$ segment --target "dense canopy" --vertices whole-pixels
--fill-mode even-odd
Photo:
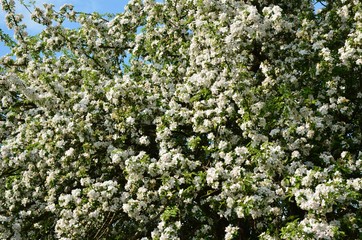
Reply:
[[[79,12],[69,4],[57,9],[51,4],[35,7],[27,5],[34,21],[44,25],[44,30],[35,35],[29,35],[13,0],[1,0],[8,27],[14,30],[14,37],[1,33],[1,41],[12,49],[0,62],[0,239],[301,239],[362,239],[362,3],[358,0],[327,0],[316,13],[313,0],[165,0],[159,3],[152,0],[130,0],[124,12],[114,15]],[[79,23],[76,28],[66,28],[69,22]]]

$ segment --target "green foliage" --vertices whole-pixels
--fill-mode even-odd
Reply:
[[[361,204],[362,168],[362,82],[361,73],[362,5],[357,1],[325,1],[325,7],[315,14],[311,0],[283,1],[167,0],[161,3],[153,0],[130,0],[122,14],[83,13],[66,4],[58,10],[48,3],[39,8],[35,2],[21,2],[32,14],[32,19],[44,26],[44,30],[33,36],[29,35],[13,0],[1,0],[8,26],[14,31],[14,39],[1,30],[0,39],[11,51],[0,59],[0,239],[334,239],[360,239],[362,226]],[[79,28],[67,29],[65,22],[76,22]]]

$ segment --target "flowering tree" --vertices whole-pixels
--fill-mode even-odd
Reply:
[[[358,0],[324,1],[325,7],[315,14],[312,0],[165,0],[162,4],[151,0],[131,0],[123,12],[112,17],[78,12],[70,4],[57,9],[49,4],[31,9],[33,20],[46,26],[42,32],[34,36],[28,35],[21,15],[16,12],[14,0],[1,0],[2,9],[7,12],[6,21],[15,34],[13,39],[1,32],[1,40],[11,48],[11,52],[0,60],[0,75],[0,239],[312,239],[360,239],[362,234],[362,3]],[[67,21],[79,23],[79,28],[69,29],[63,25]]]

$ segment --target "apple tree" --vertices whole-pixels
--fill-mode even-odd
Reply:
[[[34,21],[45,27],[38,35],[29,34],[22,15],[18,13],[14,0],[1,0],[2,9],[6,12],[6,23],[14,33],[13,38],[1,30],[1,41],[12,50],[0,59],[0,239],[291,239],[360,239],[362,234],[362,3],[358,0],[330,0],[321,2],[324,6],[315,13],[315,1],[301,0],[130,0],[124,12],[114,15],[80,12],[68,3],[57,10],[51,3],[40,6],[22,2],[29,10]],[[76,28],[67,27],[69,22],[77,24]]]

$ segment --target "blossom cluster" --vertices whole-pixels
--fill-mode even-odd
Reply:
[[[14,0],[1,0],[1,5],[6,14],[6,22],[15,34],[11,52],[0,59],[0,239],[8,239],[278,239],[359,239],[362,233],[362,76],[362,4],[358,0],[327,1],[327,6],[315,14],[312,0],[289,1],[185,0],[130,0],[124,12],[112,16],[77,12],[69,3],[57,10],[51,3],[33,9],[32,20],[44,25],[44,30],[35,36],[28,35],[21,15],[17,14]],[[79,28],[70,29],[63,26],[66,21],[79,23]]]

